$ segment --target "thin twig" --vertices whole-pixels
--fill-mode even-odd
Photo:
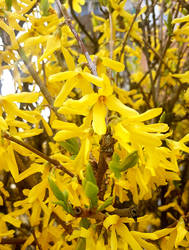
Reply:
[[[94,44],[95,48],[98,47],[98,44],[95,37],[92,37],[88,32],[85,27],[85,24],[84,26],[76,15],[73,9],[73,1],[71,0],[69,0],[69,4],[71,12],[72,15],[78,24],[81,29],[93,44]]]
[[[5,138],[8,140],[9,140],[16,143],[17,144],[18,144],[29,150],[35,154],[39,156],[55,166],[56,168],[61,170],[65,173],[69,175],[70,177],[74,177],[75,175],[63,166],[61,165],[59,161],[51,158],[45,154],[41,152],[35,148],[30,145],[25,143],[26,142],[23,142],[12,136],[7,133],[4,133],[3,136]]]
[[[41,80],[37,73],[33,67],[30,61],[27,57],[25,53],[23,48],[20,47],[18,50],[18,52],[26,67],[34,80],[37,84],[39,86],[40,90],[44,96],[50,106],[50,107],[54,112],[60,121],[61,120],[65,121],[65,120],[64,116],[63,116],[57,112],[57,110],[54,106],[54,100],[53,98],[48,91],[47,87],[45,85]]]
[[[114,145],[116,141],[112,136],[111,133],[111,131],[108,127],[106,134],[102,136],[101,140],[100,141],[100,152],[98,164],[98,167],[96,175],[96,181],[100,191],[99,192],[99,199],[103,200],[103,198],[105,190],[101,190],[103,189],[101,187],[103,182],[104,176],[108,168],[107,159],[111,157],[112,157],[114,150]]]
[[[32,232],[34,239],[35,242],[37,247],[40,249],[38,250],[42,250],[42,249],[41,245],[40,245],[38,240],[36,236],[35,229],[33,229]]]
[[[24,242],[28,239],[24,238],[3,238],[0,240],[0,244],[4,245],[5,244],[16,245],[20,245],[24,244]]]
[[[51,215],[53,216],[51,217],[54,217],[57,223],[61,225],[64,229],[66,233],[71,234],[72,234],[73,230],[72,225],[70,224],[67,225],[65,221],[64,221],[53,211]]]
[[[128,31],[125,36],[124,39],[123,44],[122,42],[122,47],[119,57],[119,61],[120,61],[126,45],[127,43],[128,38],[132,30],[133,26],[140,11],[140,7],[142,2],[142,0],[140,0],[138,6],[136,7],[136,11],[135,16],[134,16],[131,24]]]
[[[113,59],[113,54],[114,44],[114,40],[113,35],[114,31],[113,28],[114,30],[113,24],[112,15],[110,11],[109,12],[109,18],[110,32],[110,39],[109,43],[110,53],[110,58]]]
[[[75,37],[82,51],[82,52],[85,56],[88,63],[88,67],[92,73],[93,75],[97,76],[97,73],[96,66],[91,59],[89,54],[82,40],[72,24],[72,21],[65,7],[62,5],[61,4],[59,0],[56,0],[57,5],[59,8],[62,15],[65,19],[65,22],[68,26]]]

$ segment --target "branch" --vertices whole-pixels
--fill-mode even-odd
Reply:
[[[58,223],[64,228],[65,232],[69,234],[70,236],[72,234],[73,230],[72,225],[70,224],[67,225],[65,221],[64,221],[53,211],[51,215],[53,216],[51,217],[54,217],[57,223]]]
[[[0,240],[0,244],[4,245],[4,244],[19,245],[24,244],[24,242],[28,239],[24,238],[4,238]]]
[[[26,142],[23,142],[12,136],[7,133],[4,133],[3,136],[4,138],[22,146],[30,151],[44,159],[55,166],[56,168],[61,170],[65,173],[69,175],[70,177],[74,177],[75,175],[63,166],[61,165],[59,161],[51,158],[45,154],[36,149],[30,145],[25,143]],[[81,181],[77,175],[78,182],[81,183]]]
[[[69,4],[71,12],[72,15],[80,27],[81,29],[89,39],[94,45],[96,48],[98,45],[98,44],[95,37],[92,37],[87,31],[85,27],[85,24],[84,26],[76,15],[73,9],[73,1],[71,0],[69,0]]]
[[[40,249],[38,250],[42,250],[42,249],[41,245],[40,245],[38,240],[36,236],[35,229],[33,229],[32,232],[34,239],[35,242],[37,247]]]
[[[103,182],[104,175],[106,172],[108,168],[108,164],[107,164],[106,160],[113,155],[114,149],[114,145],[116,141],[114,138],[113,139],[111,133],[110,129],[108,129],[105,135],[103,135],[100,141],[100,153],[99,157],[98,166],[96,177],[97,184],[99,188],[99,199],[103,200],[104,192],[106,190],[101,190],[101,186]]]
[[[64,116],[63,116],[57,112],[57,110],[54,106],[54,100],[53,98],[48,91],[46,86],[41,80],[37,73],[33,67],[31,63],[27,57],[25,53],[23,48],[20,47],[18,50],[18,52],[26,67],[34,80],[37,84],[39,86],[40,90],[44,96],[50,106],[50,107],[54,112],[60,121],[61,120],[65,121],[65,120]]]
[[[62,16],[64,16],[65,20],[65,22],[68,26],[75,37],[82,51],[82,52],[85,56],[88,63],[88,67],[93,75],[97,76],[97,72],[95,64],[93,63],[87,50],[82,40],[72,24],[72,21],[68,13],[67,12],[66,8],[62,5],[61,4],[59,0],[56,0],[56,3],[60,10]]]
[[[135,21],[136,21],[137,16],[140,10],[140,5],[141,7],[142,0],[140,0],[140,1],[137,7],[136,8],[136,12],[131,24],[128,31],[125,36],[124,40],[122,44],[122,48],[120,53],[119,60],[120,60],[124,51],[124,49],[126,45],[128,38],[130,34]]]

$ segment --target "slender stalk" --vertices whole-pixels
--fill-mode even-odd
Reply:
[[[119,60],[120,60],[124,51],[124,49],[127,43],[128,38],[132,30],[134,24],[139,13],[141,4],[142,2],[142,0],[140,0],[138,6],[137,6],[135,15],[129,28],[129,29],[124,38],[124,40],[122,44],[122,48],[119,56]]]
[[[5,138],[8,140],[9,140],[15,143],[20,145],[29,150],[35,154],[39,156],[55,166],[57,168],[61,170],[65,173],[69,175],[70,177],[74,177],[75,175],[63,166],[61,165],[59,161],[51,158],[45,154],[36,149],[30,145],[25,143],[26,142],[23,142],[12,136],[7,133],[4,133],[3,136]]]
[[[92,37],[88,32],[85,27],[85,24],[84,26],[76,15],[73,9],[73,1],[71,0],[69,0],[69,4],[71,12],[72,15],[78,24],[81,29],[93,44],[94,44],[95,48],[98,47],[98,44],[95,37]]]
[[[93,75],[97,76],[97,73],[96,66],[91,59],[89,54],[82,40],[72,24],[72,22],[71,18],[68,13],[65,7],[62,5],[61,4],[59,0],[56,0],[56,3],[59,8],[60,11],[62,16],[64,16],[65,20],[65,22],[68,26],[75,37],[82,51],[82,52],[85,56],[88,63],[88,67]]]
[[[27,57],[25,53],[23,48],[19,47],[18,52],[26,67],[34,80],[37,84],[39,86],[40,90],[44,96],[48,103],[50,107],[54,112],[58,118],[59,119],[65,121],[65,120],[64,116],[63,116],[57,112],[57,110],[54,106],[54,100],[53,98],[48,91],[47,87],[46,86],[42,81],[33,67],[30,61]]]

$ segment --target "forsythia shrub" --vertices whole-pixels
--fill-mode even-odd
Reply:
[[[144,249],[189,249],[189,128],[189,66],[188,62],[189,4],[184,0],[132,1],[133,15],[127,8],[132,4],[124,0],[100,0],[95,3],[94,13],[84,15],[82,9],[95,2],[80,0],[67,1],[51,0],[0,0],[0,61],[1,65],[0,74],[4,76],[3,84],[7,84],[5,72],[10,71],[15,85],[15,93],[0,97],[0,228],[0,249],[75,249],[79,250],[92,249],[104,250],[129,249],[137,250]]]

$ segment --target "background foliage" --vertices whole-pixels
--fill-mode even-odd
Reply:
[[[0,49],[1,77],[9,69],[15,84],[15,93],[0,97],[0,126],[1,130],[0,155],[0,249],[134,249],[189,249],[189,167],[189,146],[189,90],[188,86],[189,74],[188,54],[189,6],[187,1],[152,0],[136,1],[103,0],[86,2],[82,0],[69,0],[62,2],[50,0],[21,0],[0,0],[0,22],[1,42]],[[92,7],[93,12],[87,12]]]

